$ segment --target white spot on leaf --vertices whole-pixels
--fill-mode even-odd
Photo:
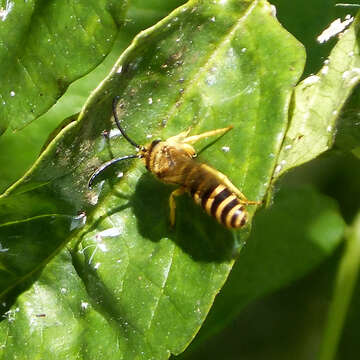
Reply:
[[[303,84],[306,85],[311,85],[318,82],[320,79],[320,77],[316,75],[312,75],[310,76],[303,81]]]
[[[84,301],[82,301],[81,303],[81,307],[84,311],[85,310],[88,308],[89,305],[90,304]]]
[[[323,43],[328,41],[331,38],[335,36],[341,32],[348,26],[353,22],[354,18],[350,16],[346,16],[345,20],[342,22],[340,18],[337,19],[331,23],[329,27],[324,30],[317,38],[318,43]]]

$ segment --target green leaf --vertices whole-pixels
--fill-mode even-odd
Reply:
[[[260,212],[255,218],[251,235],[221,292],[217,297],[213,307],[203,327],[191,348],[195,349],[197,345],[228,324],[252,301],[292,283],[312,270],[328,257],[336,249],[343,237],[345,229],[345,223],[334,200],[317,192],[313,189],[304,187],[297,189],[282,189],[275,197],[273,206]]]
[[[169,0],[165,1],[161,0],[133,0],[128,4],[124,26],[119,32],[131,33],[133,36],[143,30],[153,25],[158,21],[166,16],[174,9],[179,6],[184,4],[187,1],[181,0]]]
[[[359,158],[360,158],[360,89],[358,86],[348,100],[342,112],[337,125],[337,131],[335,145],[338,148],[344,151],[349,151]]]
[[[111,51],[103,62],[87,75],[71,84],[65,93],[56,103],[51,109],[38,119],[19,131],[14,132],[9,129],[4,133],[0,139],[0,168],[2,168],[0,176],[0,193],[22,176],[25,172],[34,162],[38,156],[43,145],[50,132],[65,118],[79,112],[84,103],[91,92],[104,78],[108,74],[121,53],[130,43],[133,37],[140,31],[154,24],[176,7],[185,2],[177,0],[157,3],[142,0],[137,2],[131,2],[126,9],[126,18],[124,21],[124,26],[119,29],[119,33]],[[7,166],[10,157],[13,166]],[[111,14],[118,14],[119,10],[113,10]],[[151,5],[151,11],[147,8]],[[22,116],[21,111],[18,116]],[[121,7],[120,2],[117,6]],[[88,3],[90,7],[92,3]]]
[[[73,220],[70,216],[58,215],[45,215],[20,221],[11,221],[0,226],[1,252],[7,256],[1,256],[0,271],[0,285],[1,289],[9,290],[23,283],[45,265],[56,252],[58,248],[64,246],[65,239],[56,233],[64,234],[64,227],[70,230]],[[48,246],[44,246],[44,239],[53,239],[52,243]]]
[[[101,133],[114,127],[111,118],[111,104],[114,96],[120,96],[120,119],[130,137],[142,144],[158,137],[167,138],[191,126],[193,134],[234,124],[234,130],[212,143],[207,140],[198,144],[198,150],[210,145],[198,157],[229,176],[250,200],[261,199],[267,191],[287,124],[287,114],[292,88],[301,74],[304,61],[304,51],[300,44],[278,24],[268,3],[261,1],[230,1],[217,3],[192,0],[152,28],[141,33],[120,58],[113,71],[90,97],[77,120],[65,127],[49,145],[29,172],[0,198],[0,217],[10,213],[11,221],[30,221],[29,231],[36,234],[40,225],[30,220],[34,217],[59,214],[71,216],[79,225],[69,236],[70,226],[64,226],[63,233],[57,231],[51,241],[43,238],[43,245],[50,249],[46,254],[60,252],[47,264],[38,278],[11,306],[7,303],[7,319],[2,322],[0,330],[5,343],[0,348],[4,359],[28,354],[63,359],[66,353],[68,358],[144,358],[165,359],[172,353],[179,354],[194,337],[231,269],[238,248],[247,236],[248,230],[231,233],[209,217],[186,196],[177,199],[176,227],[169,228],[168,198],[172,188],[161,183],[146,171],[141,161],[120,163],[100,179],[92,191],[87,188],[88,176],[105,160],[135,152],[129,144],[111,130],[109,141]],[[1,293],[8,293],[17,289],[3,288]],[[120,178],[115,173],[115,169],[125,174]],[[61,342],[61,351],[52,351]],[[24,342],[32,351],[24,352]],[[25,233],[23,241],[32,241]],[[254,207],[249,207],[250,215],[254,213]]]
[[[55,0],[49,1],[33,1],[7,2],[1,13],[2,25],[0,31],[0,59],[1,64],[0,75],[1,80],[0,91],[0,134],[6,129],[10,122],[13,129],[21,128],[48,110],[64,92],[71,82],[87,73],[100,63],[111,49],[114,40],[117,32],[117,23],[123,15],[125,2],[122,2],[114,8],[111,1],[73,1],[67,2]]]
[[[359,48],[360,28],[360,14],[354,21],[350,28],[345,31],[318,74],[309,77],[300,83],[295,90],[290,116],[290,125],[285,138],[274,176],[274,180],[290,169],[311,160],[332,147],[336,131],[336,123],[343,106],[350,96],[352,91],[360,81],[360,52]]]

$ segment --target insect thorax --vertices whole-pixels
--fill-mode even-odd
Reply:
[[[184,178],[186,177],[187,169],[194,161],[191,156],[181,144],[173,144],[166,141],[162,141],[160,142],[154,142],[148,146],[148,150],[145,157],[145,161],[147,169],[159,178],[162,182],[184,185]]]

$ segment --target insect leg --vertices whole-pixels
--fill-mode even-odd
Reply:
[[[170,222],[171,226],[174,226],[175,222],[175,217],[176,207],[175,196],[179,196],[183,194],[186,191],[184,187],[180,187],[172,192],[170,195],[169,199],[170,213]]]
[[[180,142],[184,142],[184,139],[187,138],[187,137],[192,129],[192,127],[189,127],[188,129],[178,134],[167,139],[167,141],[173,141]]]
[[[227,132],[233,128],[233,126],[227,126],[229,127],[218,129],[217,129],[202,133],[202,134],[195,135],[188,137],[186,137],[181,141],[188,144],[193,144],[201,139],[216,135],[223,134]]]
[[[238,197],[241,202],[242,203],[246,205],[259,205],[263,203],[260,201],[254,201],[248,200],[244,194],[234,185],[232,183],[227,176],[211,167],[205,164],[201,164],[202,167],[204,167],[210,172],[224,185],[232,192]]]

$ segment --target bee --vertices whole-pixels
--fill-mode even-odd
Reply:
[[[196,135],[189,136],[191,128],[165,140],[155,140],[146,146],[139,145],[128,137],[121,125],[117,113],[117,98],[113,99],[113,115],[117,126],[124,138],[138,150],[136,154],[115,158],[101,165],[90,177],[88,184],[90,189],[95,178],[108,167],[122,160],[135,158],[142,159],[148,171],[155,175],[162,183],[179,185],[179,187],[170,194],[169,201],[171,226],[175,225],[175,214],[176,206],[175,197],[187,192],[192,196],[196,204],[200,205],[209,215],[214,217],[219,223],[230,229],[239,229],[247,223],[248,215],[246,209],[246,205],[257,205],[262,203],[248,200],[240,190],[236,188],[225,175],[208,165],[195,160],[196,152],[192,145],[203,138],[224,134],[233,128],[232,126],[213,130]]]

